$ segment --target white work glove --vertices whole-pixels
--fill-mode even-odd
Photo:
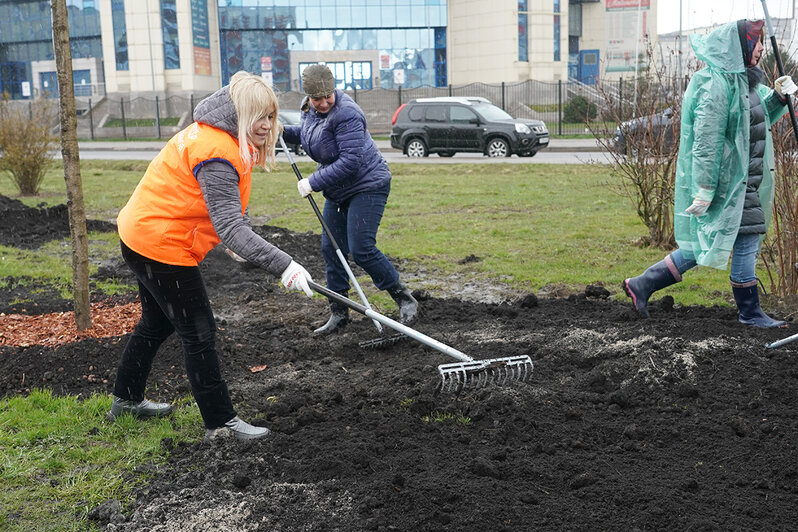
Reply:
[[[777,93],[783,97],[786,95],[792,95],[798,91],[798,86],[794,83],[792,79],[789,75],[785,75],[778,78],[774,81],[774,88]]]
[[[691,205],[685,211],[686,213],[691,214],[697,216],[701,216],[705,214],[711,203],[711,202],[696,198]]]
[[[308,281],[312,281],[310,274],[299,264],[292,260],[291,262],[281,275],[281,282],[287,289],[291,290],[304,291],[308,297],[312,297],[313,294],[308,284]]]
[[[249,260],[245,259],[234,252],[228,248],[225,248],[225,252],[232,258],[236,261],[242,263],[247,263],[248,261]]]
[[[311,187],[307,178],[304,178],[297,182],[297,187],[300,194],[303,198],[306,197],[313,192]]]

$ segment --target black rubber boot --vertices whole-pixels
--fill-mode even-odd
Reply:
[[[418,303],[411,293],[401,282],[398,282],[386,290],[397,304],[399,308],[400,323],[407,325],[412,323],[416,320],[418,311]]]
[[[632,300],[637,312],[644,318],[648,318],[647,304],[651,295],[656,291],[681,281],[681,276],[676,278],[670,268],[668,262],[672,262],[668,256],[666,259],[658,262],[651,266],[639,276],[627,279],[622,283],[622,287],[626,293]],[[676,271],[675,266],[672,270]]]
[[[755,284],[751,286],[740,286],[733,283],[732,288],[735,301],[739,310],[738,321],[743,324],[750,325],[762,328],[770,328],[783,327],[787,325],[785,321],[776,320],[765,314],[761,308],[759,300],[758,286]]]
[[[335,301],[330,300],[330,308],[331,314],[329,319],[326,324],[319,328],[314,330],[314,334],[320,335],[324,335],[336,333],[342,330],[350,321],[349,308],[342,304]],[[337,292],[346,297],[348,297],[348,291]]]

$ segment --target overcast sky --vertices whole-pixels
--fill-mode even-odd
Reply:
[[[708,26],[740,19],[759,19],[764,18],[764,14],[761,0],[658,0],[658,33],[666,33],[679,30],[679,8],[681,4],[682,22],[682,31],[690,28]],[[767,7],[772,18],[788,18],[792,12],[794,0],[767,0]]]

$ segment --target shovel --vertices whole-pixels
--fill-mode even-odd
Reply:
[[[458,391],[470,385],[477,386],[485,386],[489,384],[503,384],[509,381],[528,381],[533,371],[533,364],[529,355],[522,355],[500,358],[477,360],[455,349],[394,320],[384,316],[365,306],[357,303],[312,281],[308,281],[310,288],[317,292],[398,332],[456,359],[458,362],[438,365],[438,370],[441,376],[441,390]]]

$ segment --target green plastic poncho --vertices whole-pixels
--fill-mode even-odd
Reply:
[[[726,269],[739,228],[743,210],[749,167],[750,111],[748,82],[737,24],[733,22],[720,27],[705,36],[691,35],[691,44],[697,55],[707,66],[694,74],[683,97],[679,154],[676,168],[674,222],[676,241],[684,257],[695,260],[700,265]],[[774,193],[773,183],[774,167],[773,142],[769,127],[784,114],[786,108],[774,91],[760,84],[756,88],[763,105],[767,127],[762,181],[758,191],[766,225],[770,223]],[[712,203],[705,214],[698,217],[684,212],[696,197]]]

